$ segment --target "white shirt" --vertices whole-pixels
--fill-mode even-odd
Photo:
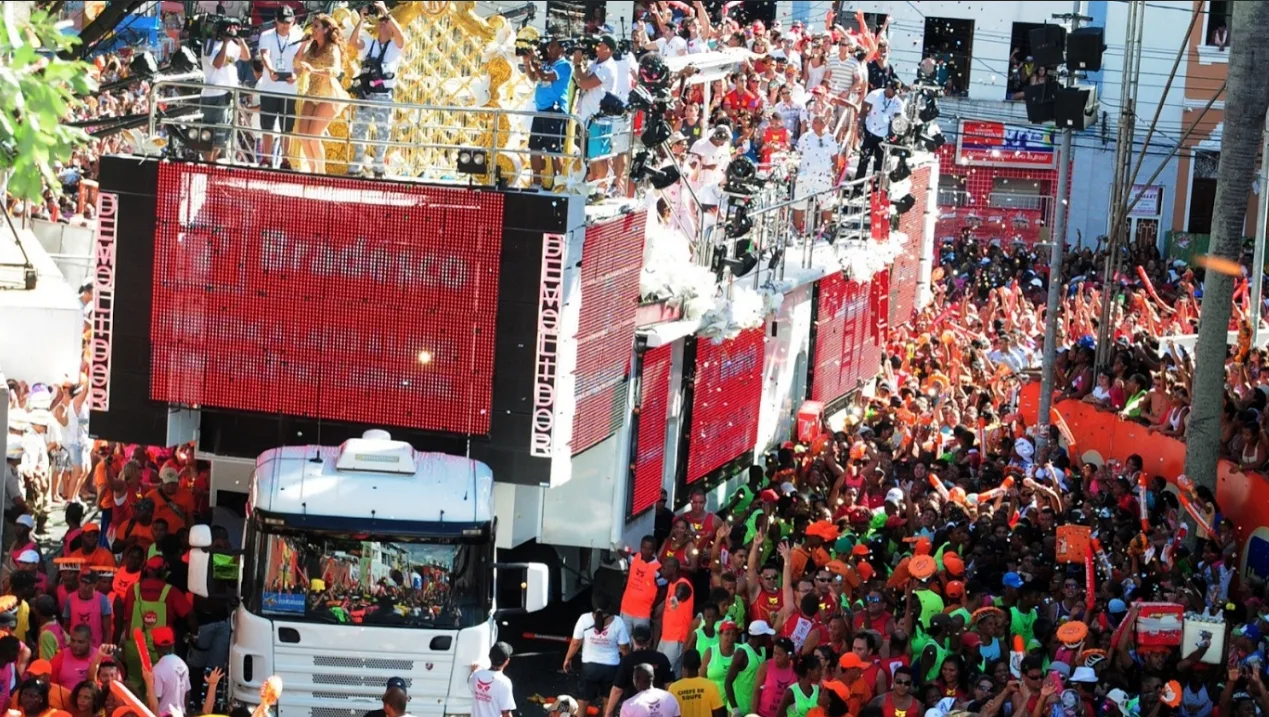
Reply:
[[[633,77],[631,64],[632,60],[632,53],[626,53],[620,60],[614,59],[613,61],[616,67],[615,80],[615,87],[614,94],[621,99],[623,103],[628,101],[629,96],[633,86]]]
[[[680,717],[680,708],[673,694],[665,690],[654,688],[650,688],[635,695],[622,704],[619,717]]]
[[[703,166],[713,166],[714,171],[724,171],[730,162],[731,154],[730,142],[725,142],[720,146],[715,146],[707,135],[693,143],[690,149],[690,153],[701,157]]]
[[[224,65],[219,69],[214,66],[214,59],[219,55],[224,41],[217,41],[212,46],[211,50],[203,55],[202,61],[205,84],[235,87],[239,85],[236,63],[241,57],[241,49],[236,42],[231,44],[227,49]],[[227,91],[210,88],[204,88],[201,94],[205,97],[226,95]]]
[[[857,79],[859,63],[851,53],[844,60],[838,53],[830,57],[827,64],[831,73],[830,80],[831,89],[834,95],[841,95],[849,92]]]
[[[483,669],[473,672],[467,683],[472,694],[472,717],[501,717],[502,712],[516,710],[511,680],[501,671]]]
[[[891,120],[903,111],[904,104],[897,94],[891,98],[885,97],[885,88],[880,88],[869,93],[865,98],[865,103],[871,105],[871,109],[865,121],[865,127],[869,133],[884,137],[889,135]]]
[[[658,47],[658,52],[665,58],[672,58],[692,54],[702,53],[708,51],[708,44],[700,38],[688,40],[679,35],[675,35],[668,39],[660,38],[654,42]]]
[[[188,666],[175,654],[164,655],[153,667],[153,678],[156,697],[159,705],[158,717],[165,717],[172,714],[184,714],[187,695],[191,688]]]
[[[823,135],[816,135],[813,130],[806,133],[799,139],[797,147],[801,160],[799,168],[799,174],[815,175],[832,174],[834,156],[840,153],[840,147],[832,134],[826,130]]]
[[[378,58],[383,54],[382,67],[384,73],[394,75],[393,79],[385,80],[384,87],[390,90],[394,88],[396,80],[395,76],[398,72],[402,59],[402,51],[391,38],[387,41],[386,46],[379,41],[377,35],[371,35],[363,31],[363,47],[359,55],[360,60],[364,71],[367,58]]]
[[[616,62],[610,58],[606,61],[593,63],[590,72],[601,81],[598,86],[584,91],[577,111],[583,122],[587,121],[599,111],[601,101],[608,92],[616,93],[616,77],[617,69]]]
[[[580,616],[573,631],[572,638],[582,641],[582,663],[617,666],[620,662],[619,645],[630,645],[630,638],[623,620],[618,616],[613,616],[607,627],[597,632],[593,614],[587,613]]]
[[[275,71],[279,73],[294,73],[294,61],[303,40],[303,31],[294,23],[288,36],[279,36],[276,28],[262,32],[258,42],[258,48],[261,55],[267,53]],[[296,94],[296,84],[280,80],[274,82],[266,71],[257,82],[257,89],[289,94]]]

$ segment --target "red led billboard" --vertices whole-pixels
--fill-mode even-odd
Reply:
[[[612,435],[624,421],[630,360],[635,334],[635,311],[639,302],[639,280],[643,259],[646,212],[636,212],[588,227],[582,254],[580,322],[577,334],[576,407],[570,451],[575,455]]]
[[[872,378],[878,368],[881,348],[878,342],[878,325],[873,316],[884,316],[888,296],[880,296],[878,292],[889,292],[885,273],[879,273],[876,282],[860,283],[843,279],[840,274],[829,275],[818,282],[811,398],[827,404],[856,389],[859,380]]]
[[[150,398],[167,403],[273,413],[476,435],[489,432],[504,197],[498,193],[202,166],[167,162],[160,167],[152,308]]]
[[[669,344],[646,351],[642,358],[638,428],[630,514],[637,515],[654,506],[663,483],[665,437],[670,397],[670,382],[672,363],[673,346]]]
[[[758,428],[758,408],[761,403],[765,329],[757,328],[743,332],[734,339],[719,343],[703,338],[697,340],[686,481],[691,484],[755,447]]]

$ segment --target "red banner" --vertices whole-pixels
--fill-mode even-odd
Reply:
[[[872,282],[862,283],[844,280],[840,274],[833,274],[819,281],[811,399],[828,404],[855,389],[860,379],[871,378],[879,367],[880,346],[874,339],[874,306],[879,298],[873,295]],[[874,278],[885,276],[885,272],[879,272]]]
[[[636,453],[630,513],[635,516],[654,506],[658,498],[663,482],[665,437],[670,397],[670,378],[672,366],[673,344],[668,344],[650,350],[643,354],[636,445]]]
[[[490,424],[503,200],[500,194],[403,184],[392,184],[182,164],[163,164],[159,176],[160,196],[155,247],[150,398],[161,402],[283,414],[469,434],[486,434]]]
[[[687,468],[687,482],[692,483],[755,447],[758,427],[758,408],[761,403],[765,331],[762,327],[745,331],[732,340],[719,343],[703,338],[697,339],[690,434],[690,449]]]

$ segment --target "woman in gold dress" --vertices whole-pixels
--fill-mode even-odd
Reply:
[[[344,63],[342,30],[330,15],[320,13],[313,21],[311,34],[299,51],[295,65],[300,71],[308,75],[306,99],[300,114],[297,131],[302,138],[299,143],[310,172],[325,173],[325,151],[321,138],[329,125],[344,108],[348,95],[338,80]]]

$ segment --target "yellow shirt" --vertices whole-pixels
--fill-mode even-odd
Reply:
[[[697,677],[681,679],[671,684],[668,691],[675,696],[680,708],[681,717],[712,717],[714,710],[723,709],[724,705],[722,697],[716,684],[707,678]]]
[[[21,641],[26,643],[30,628],[30,607],[26,601],[21,601],[18,606],[17,611],[17,622],[13,635]]]

